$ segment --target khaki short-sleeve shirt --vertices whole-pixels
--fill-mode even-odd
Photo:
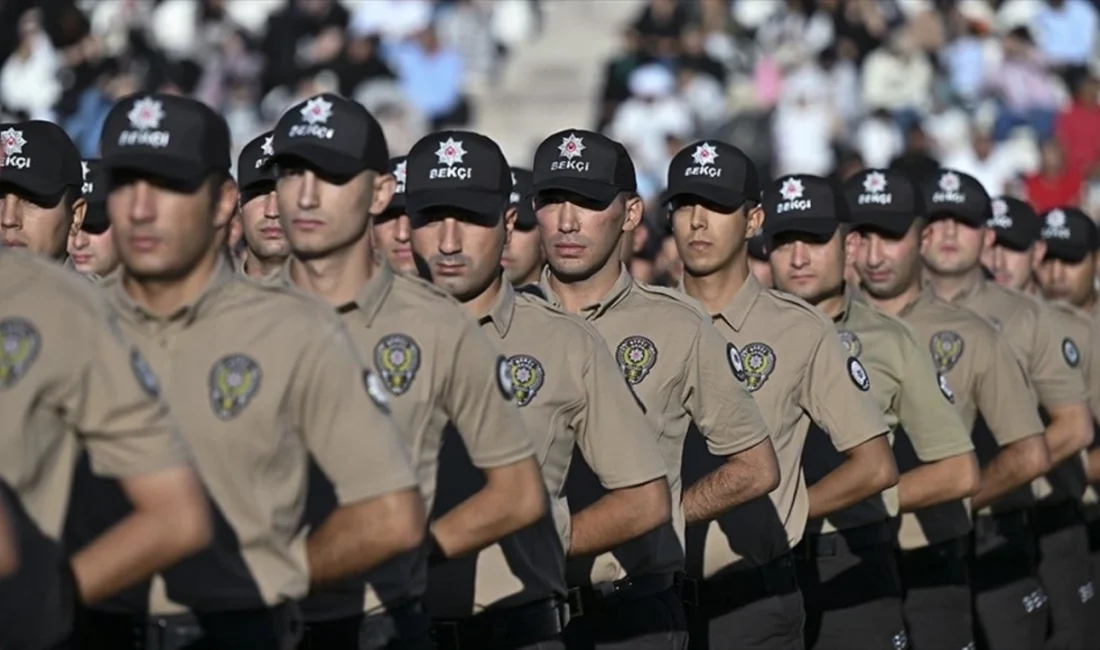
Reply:
[[[211,282],[194,302],[166,318],[150,314],[128,297],[119,280],[104,286],[124,331],[137,343],[162,382],[163,395],[180,418],[182,434],[192,447],[198,469],[220,520],[211,548],[165,572],[168,599],[198,609],[214,611],[261,607],[304,596],[310,585],[305,543],[308,530],[302,527],[311,457],[334,487],[338,503],[350,503],[413,487],[416,482],[377,380],[360,362],[339,320],[314,299],[273,285],[262,285],[234,274],[229,265],[221,262]],[[154,593],[153,612],[165,606]]]
[[[112,313],[93,285],[58,266],[21,252],[0,249],[0,414],[0,478],[10,484],[38,526],[49,536],[58,540],[69,504],[71,483],[81,444],[88,451],[94,471],[107,477],[127,478],[189,463],[189,455],[165,402],[159,398],[159,382],[135,347],[123,338]]]
[[[653,541],[649,535],[615,552],[616,557],[630,557],[638,573],[680,570],[684,565],[684,515],[682,507],[682,483],[689,477],[681,472],[686,446],[692,438],[712,459],[716,468],[724,458],[764,442],[768,434],[761,412],[739,379],[743,374],[741,359],[720,336],[699,304],[681,293],[636,282],[623,267],[615,285],[603,299],[582,309],[579,315],[594,325],[612,352],[619,369],[645,409],[646,415],[658,437],[658,444],[666,465],[672,496],[674,538],[666,527],[657,529],[662,538]],[[549,268],[544,273],[540,286],[552,304],[562,304],[549,285]],[[692,424],[703,437],[687,435]],[[709,473],[709,469],[692,478],[691,483]],[[605,558],[597,558],[598,567]]]
[[[781,485],[769,495],[734,510],[718,520],[722,535],[712,525],[707,534],[707,555],[704,572],[707,577],[744,559],[750,564],[762,564],[780,556],[801,540],[807,527],[808,505],[807,477],[803,470],[804,450],[811,421],[825,433],[833,451],[842,453],[888,431],[888,427],[870,390],[873,383],[861,361],[845,352],[833,323],[817,310],[794,296],[765,288],[751,274],[729,304],[713,317],[714,323],[742,364],[744,383],[756,401],[772,434],[781,473]]]
[[[1088,313],[1067,303],[1059,301],[1049,303],[1052,315],[1063,335],[1060,345],[1061,353],[1066,364],[1080,372],[1087,391],[1087,400],[1095,423],[1095,414],[1100,412],[1100,387],[1095,383],[1100,377],[1100,358],[1095,346],[1099,335]],[[1067,459],[1050,470],[1047,475],[1033,482],[1032,487],[1036,498],[1046,502],[1055,502],[1069,500],[1082,500],[1087,486],[1087,450],[1082,450],[1077,456]]]
[[[857,290],[849,285],[841,313],[834,319],[842,342],[849,354],[862,362],[870,378],[872,394],[876,399],[888,425],[895,434],[891,443],[908,445],[920,461],[927,463],[974,451],[970,436],[954,407],[952,394],[913,332],[903,321],[878,310],[866,302]],[[882,512],[891,517],[898,515],[897,487],[893,487],[851,508],[825,518],[821,530],[825,532],[863,525],[882,518]],[[839,465],[844,458],[827,446],[818,453],[804,453],[806,473],[822,475]]]
[[[1002,447],[1031,436],[1043,434],[1043,426],[1036,409],[1034,393],[1015,354],[1007,342],[988,322],[972,311],[940,300],[926,290],[897,314],[916,332],[920,344],[925,346],[937,371],[945,380],[944,388],[954,397],[954,403],[965,428],[972,433],[980,412],[985,420],[993,437],[980,436],[972,438],[979,463],[983,466],[989,463]],[[919,548],[966,534],[970,530],[969,505],[961,502],[942,504],[903,515],[899,543],[903,549]],[[895,448],[900,472],[909,471],[921,461],[914,455],[909,459]]]

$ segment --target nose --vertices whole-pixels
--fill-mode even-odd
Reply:
[[[559,217],[558,230],[563,233],[573,233],[579,231],[579,216],[577,207],[568,203],[563,203],[558,205]]]
[[[314,209],[319,207],[318,180],[315,174],[311,171],[307,171],[303,172],[298,195],[298,207],[302,209]]]
[[[19,199],[13,194],[7,194],[0,203],[0,228],[7,230],[14,230],[21,229],[23,220],[22,208]]]
[[[409,217],[403,213],[397,219],[396,228],[394,236],[395,240],[400,243],[405,244],[409,243],[411,240],[411,229]]]
[[[73,237],[73,248],[76,250],[80,250],[86,248],[90,243],[90,238],[87,233],[79,229]]]
[[[807,246],[804,242],[798,241],[794,241],[791,259],[792,268],[805,268],[809,263],[809,251]]]
[[[279,217],[279,212],[276,193],[273,189],[266,196],[264,200],[264,217],[268,219],[277,220]]]
[[[439,252],[445,255],[454,255],[462,252],[462,248],[461,227],[455,218],[445,218],[441,226]]]
[[[880,266],[885,260],[883,243],[880,237],[873,234],[863,238],[862,249],[866,251],[866,260],[867,266],[872,268]]]
[[[157,190],[150,184],[145,181],[138,181],[134,184],[133,193],[133,201],[130,207],[130,214],[128,215],[133,223],[151,221],[155,216],[155,195]]]
[[[692,229],[695,230],[705,229],[708,224],[706,213],[702,207],[703,206],[696,205],[692,207],[690,224]]]

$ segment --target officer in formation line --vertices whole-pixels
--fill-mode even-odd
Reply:
[[[118,270],[120,263],[110,230],[110,223],[106,210],[106,182],[99,159],[82,160],[83,172],[83,194],[86,204],[85,215],[75,233],[70,234],[67,251],[72,268],[95,282],[102,280]]]
[[[48,486],[0,463],[18,498],[9,509],[25,562],[0,587],[0,637],[31,630],[54,638],[15,641],[31,648],[71,633],[70,647],[422,649],[686,648],[724,648],[803,648],[832,648],[971,648],[970,508],[979,551],[998,544],[1014,565],[989,552],[974,564],[982,647],[1042,646],[1050,590],[1051,648],[1079,648],[1088,617],[1071,600],[1096,605],[1082,563],[1082,513],[1097,510],[1094,490],[1085,490],[1081,422],[1097,327],[1083,313],[975,283],[966,299],[983,317],[932,295],[975,278],[988,202],[965,175],[947,171],[923,185],[895,172],[868,170],[839,190],[812,176],[787,177],[762,194],[754,166],[741,151],[719,142],[694,142],[673,158],[666,200],[685,274],[683,293],[638,284],[624,271],[623,245],[642,217],[631,161],[622,146],[590,131],[562,131],[540,144],[530,173],[509,166],[493,141],[468,131],[431,134],[403,159],[391,159],[380,126],[362,107],[332,94],[302,101],[241,152],[238,184],[228,179],[228,131],[219,116],[195,101],[153,94],[128,97],[114,107],[104,130],[101,197],[124,268],[101,282],[109,304],[18,251],[0,253],[0,295],[17,297],[0,305],[0,379],[23,387],[51,354],[70,362],[44,364],[68,385],[74,356],[118,372],[117,349],[145,410],[109,411],[121,393],[102,394],[100,418],[32,421],[54,439]],[[75,148],[32,146],[64,133],[40,122],[3,126],[3,238],[61,263],[88,210],[74,184]],[[1036,272],[1043,293],[1095,312],[1095,297],[1078,279],[1095,266],[1096,234],[1067,211],[1046,220]],[[191,472],[169,491],[172,516],[136,541],[117,532],[167,516],[166,495],[140,497],[133,472],[183,464],[203,479],[213,520],[213,542],[195,556],[209,535]],[[54,316],[76,308],[105,331],[93,346],[43,346],[71,321]],[[33,585],[60,605],[25,613],[11,586]],[[234,270],[223,255],[233,219],[244,234],[247,258]],[[80,404],[103,389],[91,381],[44,404]],[[102,435],[107,412],[132,421],[126,438]],[[766,290],[748,270],[749,257],[778,284],[783,292]],[[1025,549],[1025,533],[1041,535],[1043,562]],[[21,422],[0,440],[20,445],[27,433]],[[896,561],[888,522],[901,512]],[[1086,252],[1057,248],[1067,230]],[[23,219],[31,209],[55,210],[44,220]],[[2,386],[0,401],[28,395]],[[244,430],[285,432],[272,441]],[[180,435],[164,419],[179,413]]]
[[[967,497],[978,489],[978,469],[969,435],[953,406],[951,393],[944,389],[927,353],[906,324],[871,307],[845,278],[849,230],[848,205],[839,188],[816,176],[796,175],[778,179],[766,194],[768,246],[771,271],[777,288],[807,301],[833,319],[848,355],[864,364],[870,389],[890,427],[898,465],[908,468],[893,487],[827,517],[811,520],[798,552],[798,574],[807,610],[806,643],[809,648],[852,649],[854,639],[864,639],[860,647],[906,647],[902,605],[902,585],[895,552],[893,521],[899,513]],[[807,482],[813,485],[844,460],[816,426],[810,432],[803,458]],[[925,464],[917,468],[910,462],[914,457]]]

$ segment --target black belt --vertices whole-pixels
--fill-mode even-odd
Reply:
[[[984,538],[994,534],[999,534],[1007,537],[1029,532],[1034,522],[1034,516],[1029,509],[1019,509],[1012,511],[987,515],[980,515],[975,518],[974,525],[974,532],[977,538]]]
[[[1071,527],[1083,524],[1085,520],[1083,510],[1080,504],[1074,500],[1066,500],[1055,503],[1041,503],[1035,509],[1035,529],[1038,535],[1049,535]]]
[[[116,647],[131,650],[175,650],[183,648],[205,636],[206,631],[196,616],[189,614],[163,616],[118,614],[92,610],[87,613],[86,621],[87,639],[94,642],[93,647]],[[297,616],[290,611],[291,606],[284,604],[270,609],[204,614],[208,626],[219,626],[232,623],[233,619],[255,616],[260,620],[259,615],[269,612]],[[264,624],[270,624],[274,617],[263,617]]]
[[[674,573],[659,573],[629,576],[618,581],[570,588],[568,596],[568,604],[571,618],[578,618],[586,614],[612,607],[617,603],[645,597],[671,589],[677,580]]]
[[[807,534],[794,550],[796,556],[812,560],[817,557],[831,557],[838,555],[838,550],[845,546],[852,551],[885,544],[893,545],[894,535],[889,523],[886,520],[852,528],[825,534]]]
[[[793,557],[788,554],[762,565],[738,570],[703,580],[682,577],[680,581],[680,595],[685,605],[711,610],[731,611],[748,604],[759,601],[771,596],[789,594],[798,591],[798,586]]]
[[[958,537],[934,543],[924,547],[909,549],[901,549],[900,554],[901,561],[907,566],[917,568],[928,566],[937,566],[943,564],[946,559],[966,559],[970,551],[970,543],[968,537]]]
[[[556,599],[547,599],[524,605],[483,613],[466,618],[447,620],[437,620],[432,622],[432,639],[439,650],[490,650],[530,645],[558,638],[568,622],[568,613],[566,607]]]

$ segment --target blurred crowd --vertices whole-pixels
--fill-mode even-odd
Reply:
[[[0,6],[0,111],[5,119],[47,119],[63,125],[86,157],[94,157],[105,114],[118,97],[142,90],[180,93],[196,97],[224,113],[237,147],[269,128],[285,109],[306,96],[327,91],[338,92],[365,104],[384,123],[393,151],[403,151],[432,128],[468,126],[481,96],[490,88],[509,52],[535,36],[539,28],[538,0],[4,0]]]
[[[899,167],[917,171],[945,166],[976,176],[991,195],[1011,195],[1026,199],[1040,212],[1059,205],[1079,205],[1095,217],[1100,216],[1100,85],[1097,81],[1098,0],[650,0],[621,34],[622,50],[607,63],[597,111],[599,128],[628,146],[637,163],[643,195],[652,200],[660,194],[672,154],[695,138],[722,138],[752,155],[766,178],[798,172],[842,179],[865,167]],[[658,276],[675,274],[675,255],[660,252],[667,241],[659,206],[654,206],[646,235],[639,235],[635,253]]]

